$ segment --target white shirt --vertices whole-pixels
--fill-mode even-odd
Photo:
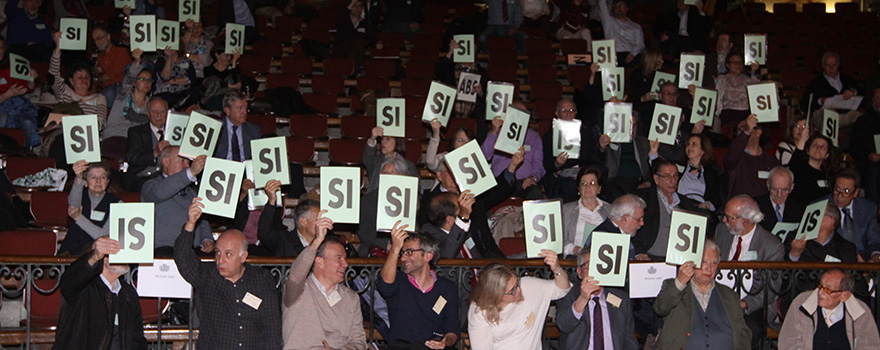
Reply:
[[[163,131],[164,134],[164,132],[163,128],[159,128],[155,126],[151,123],[149,123],[150,127],[151,130],[153,135],[158,141],[162,141],[162,138],[160,138],[159,131]]]
[[[615,50],[618,52],[628,52],[634,56],[636,56],[643,51],[645,47],[644,40],[644,35],[640,25],[627,18],[627,22],[623,22],[612,16],[607,1],[599,1],[600,13],[601,19],[606,39],[615,39]],[[621,66],[624,62],[618,62]]]
[[[585,246],[583,243],[585,238],[583,228],[588,223],[591,225],[596,226],[600,225],[604,220],[604,219],[599,212],[602,207],[607,203],[599,199],[597,199],[599,203],[595,210],[591,210],[583,205],[579,198],[578,200],[579,205],[577,226],[575,228],[576,231],[574,241],[565,245],[563,255],[574,255],[573,250],[575,246],[581,247]]]
[[[121,285],[118,278],[112,286],[107,279],[102,275],[99,275],[102,281],[108,288],[112,293],[118,295],[118,294],[121,289]],[[102,263],[104,262],[99,262]]]
[[[746,261],[744,259],[746,254],[749,250],[751,240],[754,236],[757,225],[756,224],[750,231],[740,236],[735,236],[731,245],[729,256],[728,260],[733,261],[734,256],[737,248],[737,244],[738,238],[742,237],[742,243],[740,255],[738,261]]]
[[[300,233],[298,229],[297,230],[297,236],[299,239],[303,247],[304,248],[308,247],[310,242]]]
[[[681,12],[678,13],[680,18],[679,29],[679,35],[685,36],[689,36],[687,29],[688,15],[689,11],[686,9],[685,11]]]
[[[843,87],[842,82],[840,78],[840,74],[837,74],[837,76],[833,77],[823,73],[823,75],[830,85],[838,91],[838,92],[842,92]]]
[[[333,286],[330,292],[328,293],[325,286],[317,279],[314,273],[310,273],[309,278],[317,287],[317,288],[322,294],[329,303],[332,299],[337,301],[341,299],[338,290],[338,284]]]
[[[822,308],[823,318],[828,320],[832,325],[836,323],[844,318],[844,303],[840,302],[834,309],[830,310]]]

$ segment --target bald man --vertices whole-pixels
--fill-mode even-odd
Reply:
[[[174,248],[174,259],[182,276],[194,289],[197,311],[202,322],[197,349],[278,349],[282,348],[280,293],[271,274],[266,270],[246,264],[248,243],[244,234],[238,230],[226,230],[214,243],[215,263],[201,262],[190,245],[204,206],[200,198],[195,197],[188,209],[188,220],[176,240]]]

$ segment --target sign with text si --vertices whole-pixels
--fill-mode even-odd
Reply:
[[[192,294],[192,287],[180,274],[176,265],[173,259],[156,259],[150,264],[144,264],[139,266],[137,274],[138,281],[137,286],[137,292],[140,297],[161,297],[166,298],[189,299]]]
[[[207,155],[210,157],[213,153],[219,138],[222,122],[197,112],[191,112],[187,126],[179,152],[179,155],[189,159],[193,159],[201,155]]]
[[[649,140],[658,140],[662,143],[672,145],[674,145],[679,127],[681,116],[681,108],[658,103],[656,103],[654,109],[653,121],[650,128],[649,137],[648,135]]]
[[[189,116],[187,115],[175,112],[169,110],[167,116],[164,132],[164,139],[168,141],[171,146],[180,146],[182,142],[189,120]]]
[[[180,0],[179,5],[179,14],[178,19],[180,22],[184,22],[189,19],[191,19],[195,22],[200,22],[200,0]]]
[[[651,92],[657,93],[654,100],[659,100],[659,93],[663,85],[669,83],[675,83],[677,78],[675,75],[666,72],[656,71],[654,77],[652,84]]]
[[[405,137],[405,123],[406,121],[404,117],[405,109],[405,99],[401,98],[381,98],[377,100],[377,126],[382,127],[384,136],[397,137]]]
[[[390,232],[397,221],[401,221],[400,225],[408,225],[406,230],[412,232],[417,231],[416,224],[416,214],[418,198],[419,182],[419,177],[397,175],[381,174],[379,180],[379,196],[377,208],[376,231]]]
[[[496,185],[496,181],[479,145],[476,140],[472,140],[449,153],[443,158],[455,179],[460,191],[470,190],[473,195],[477,196],[487,191]]]
[[[760,65],[766,65],[767,47],[767,36],[764,34],[744,34],[745,41],[744,46],[745,55],[744,62],[745,66],[750,66],[754,61]]]
[[[453,40],[459,45],[458,49],[453,51],[453,63],[475,63],[475,59],[474,34],[462,34],[460,35],[454,35]]]
[[[10,77],[16,79],[28,81],[35,81],[31,75],[31,69],[29,61],[23,57],[13,53],[9,53],[10,65]]]
[[[580,129],[582,124],[581,120],[571,120],[553,119],[553,149],[552,153],[554,157],[563,152],[568,153],[568,159],[578,159],[580,150],[581,138]]]
[[[771,233],[778,238],[784,243],[786,239],[792,232],[797,232],[797,229],[800,223],[795,223],[777,222],[772,229]]]
[[[615,45],[614,39],[606,39],[604,40],[596,40],[592,42],[593,56],[593,61],[598,64],[600,68],[604,69],[617,67]]]
[[[590,250],[589,275],[595,278],[600,286],[621,287],[625,285],[630,245],[630,236],[626,234],[599,232],[593,232],[591,246]]]
[[[274,137],[251,140],[251,158],[254,163],[254,180],[255,188],[264,188],[267,182],[274,179],[281,181],[282,185],[290,184],[290,174],[285,136]]]
[[[233,54],[237,51],[243,53],[244,53],[244,45],[245,25],[233,23],[226,23],[226,40],[225,53]]]
[[[72,164],[80,160],[85,160],[90,163],[101,161],[100,144],[97,115],[83,115],[79,116],[64,116],[62,119],[62,125],[65,149],[66,160],[68,164]]]
[[[118,9],[122,9],[126,6],[130,7],[131,11],[136,9],[136,1],[134,0],[114,0],[114,7]]]
[[[604,134],[609,136],[612,143],[627,143],[631,141],[632,133],[632,103],[605,103],[604,114]]]
[[[469,73],[462,72],[460,75],[460,79],[458,84],[458,88],[457,99],[462,101],[471,102],[476,102],[477,95],[477,91],[476,87],[480,84],[480,75]]]
[[[692,84],[698,87],[702,86],[705,64],[705,55],[681,54],[680,69],[678,83],[678,87],[681,89],[687,89]]]
[[[348,223],[355,224],[359,223],[361,169],[357,167],[347,167],[326,166],[321,167],[320,178],[320,184],[322,191],[320,198],[320,208],[327,211],[324,216],[331,219],[335,223]]]
[[[268,202],[268,197],[266,194],[265,189],[256,189],[252,188],[248,190],[248,210],[250,211],[262,209]],[[245,175],[247,179],[254,181],[254,169],[253,160],[246,160],[242,162],[245,166]],[[283,200],[280,188],[276,193],[276,206],[282,207],[283,203]]]
[[[486,98],[487,96],[486,111],[486,120],[493,120],[496,116],[500,116],[502,119],[507,115],[508,107],[512,102],[515,89],[514,85],[509,83],[489,81],[488,84]]]
[[[563,235],[561,205],[561,200],[531,200],[523,202],[523,215],[528,258],[537,258],[542,249],[546,249],[551,250],[559,254],[563,252]]]
[[[175,51],[179,46],[180,26],[179,22],[161,19],[157,19],[157,41],[156,46],[158,50],[164,50],[165,48],[169,48]]]
[[[234,218],[237,205],[239,201],[239,195],[242,182],[244,178],[244,163],[216,158],[208,157],[205,164],[202,179],[199,185],[198,197],[202,198],[202,202],[204,205],[203,213],[216,215],[229,218]]]
[[[821,134],[831,140],[834,147],[838,147],[839,129],[839,114],[833,111],[826,109],[822,109],[823,113],[823,118],[821,130]]]
[[[800,239],[804,237],[808,240],[816,239],[817,238],[828,200],[822,200],[809,205],[805,210],[799,225],[795,239]]]
[[[695,91],[690,121],[693,125],[704,119],[706,127],[711,127],[713,123],[715,113],[717,97],[717,91],[708,89],[705,89],[697,87]]]
[[[623,100],[624,88],[624,68],[615,67],[613,68],[601,68],[603,98],[605,102],[608,101],[613,97],[617,97],[619,100]]]
[[[110,255],[110,263],[149,263],[153,262],[155,224],[154,203],[110,203],[109,232],[110,238],[120,242],[120,253]]]
[[[668,235],[669,239],[667,247],[666,259],[666,263],[674,265],[681,265],[686,262],[691,261],[696,264],[696,268],[700,268],[702,260],[704,244],[707,236],[707,223],[708,219],[704,216],[685,212],[684,211],[674,210],[671,217],[670,229]]]
[[[435,81],[432,81],[429,91],[427,100],[423,110],[422,121],[429,123],[435,118],[445,127],[452,114],[454,101],[456,96],[456,89]]]
[[[508,114],[504,121],[493,149],[510,154],[518,152],[519,148],[523,146],[524,140],[528,131],[528,125],[530,118],[530,114],[510,105],[508,108]]]
[[[749,102],[751,113],[757,115],[758,122],[774,122],[778,121],[779,110],[776,84],[771,82],[758,84],[748,85],[747,90],[748,90]]]
[[[130,46],[131,50],[140,49],[146,52],[156,51],[156,24],[155,15],[131,15],[129,19],[131,31],[130,38]]]
[[[60,22],[61,32],[62,34],[59,43],[59,47],[63,50],[77,50],[81,51],[86,50],[88,34],[88,19],[70,18],[61,18]]]

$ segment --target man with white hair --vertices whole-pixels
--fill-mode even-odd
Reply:
[[[593,232],[623,233],[633,237],[644,224],[645,211],[646,205],[643,199],[635,195],[627,194],[618,198],[613,202],[609,211],[609,215]],[[633,246],[630,244],[630,250],[629,259],[633,260],[635,257]],[[588,237],[585,248],[591,246],[591,237]]]
[[[778,166],[771,169],[767,181],[768,194],[762,195],[755,198],[764,217],[760,224],[764,228],[770,231],[778,222],[793,223],[799,222],[805,209],[805,204],[790,196],[794,187],[794,173],[786,167]]]
[[[782,261],[784,253],[784,248],[780,240],[758,224],[765,218],[757,204],[749,195],[739,195],[730,199],[725,206],[722,220],[724,224],[717,227],[714,237],[721,253],[721,261]],[[766,325],[772,323],[776,313],[775,302],[778,296],[770,290],[765,298],[762,281],[756,278],[748,295],[742,299],[741,306],[745,314],[746,322],[752,331],[753,336],[752,343],[753,347],[759,345],[766,332]],[[762,322],[763,310],[766,305],[773,305],[767,309],[768,323]],[[774,281],[775,286],[779,281]]]

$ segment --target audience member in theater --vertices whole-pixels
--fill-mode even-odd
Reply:
[[[475,74],[480,76],[480,80],[479,84],[473,87],[475,95],[475,102],[464,101],[460,99],[456,99],[453,106],[452,117],[457,118],[470,118],[476,120],[476,125],[477,139],[481,141],[485,139],[487,130],[485,121],[486,97],[485,93],[489,79],[488,71],[480,65],[474,62],[466,63],[455,63],[453,57],[453,52],[460,49],[459,45],[455,40],[450,40],[449,45],[449,51],[437,61],[435,68],[435,74],[438,81],[449,86],[455,87],[459,85],[461,73],[466,73]]]
[[[92,28],[91,37],[94,43],[97,54],[97,60],[95,69],[96,83],[101,87],[101,91],[108,103],[112,103],[116,100],[116,96],[121,87],[126,70],[126,66],[132,63],[133,53],[129,53],[127,48],[117,46],[112,43],[109,29],[106,26],[98,25]]]
[[[692,262],[687,262],[679,267],[676,278],[665,280],[653,306],[656,313],[665,319],[660,340],[659,349],[680,349],[699,348],[745,350],[750,349],[751,332],[745,323],[737,294],[728,287],[715,282],[716,271],[723,252],[712,240],[707,240],[704,246],[703,257],[699,268]]]
[[[53,40],[52,28],[39,13],[43,0],[11,0],[5,3],[5,11],[7,26],[7,45],[10,52],[18,54],[33,62],[45,62],[49,61],[53,49],[57,48],[57,39]]]
[[[722,201],[720,182],[720,175],[721,171],[715,160],[712,146],[708,136],[701,134],[693,134],[686,140],[685,155],[685,165],[678,184],[678,193],[696,201],[700,203],[699,207],[714,212],[721,207]]]
[[[293,218],[295,222],[295,228],[291,232],[282,222],[285,207],[276,205],[277,201],[276,193],[281,187],[281,182],[277,180],[270,180],[265,187],[268,200],[261,213],[258,226],[258,237],[261,245],[278,257],[297,257],[316,237],[315,224],[320,215],[320,203],[312,199],[300,200],[293,212]]]
[[[236,161],[251,160],[251,141],[261,137],[260,129],[257,125],[247,121],[248,115],[247,109],[249,104],[244,95],[239,91],[232,90],[226,93],[223,102],[223,110],[224,114],[223,123],[219,136],[218,143],[213,156],[217,158]]]
[[[359,217],[360,221],[358,225],[358,236],[361,241],[358,254],[362,257],[377,256],[382,256],[390,248],[391,240],[387,233],[379,234],[376,229],[377,223],[377,210],[379,193],[378,188],[378,182],[381,174],[417,176],[406,172],[410,169],[415,167],[412,163],[401,157],[389,157],[376,166],[380,171],[376,175],[374,184],[371,180],[371,186],[376,186],[368,190],[362,197]]]
[[[525,40],[529,36],[519,29],[524,19],[522,11],[522,6],[520,1],[512,0],[487,0],[487,11],[488,19],[486,29],[479,36],[479,40],[481,52],[485,53],[489,50],[488,41],[489,37],[511,37],[515,40],[517,53],[521,55],[525,55]]]
[[[384,136],[384,128],[376,126],[372,129],[371,136],[367,141],[366,147],[364,147],[362,159],[369,179],[369,189],[372,190],[378,189],[379,174],[381,173],[383,164],[390,159],[399,158],[405,165],[403,169],[398,169],[399,175],[418,176],[419,174],[414,163],[405,158],[406,152],[406,148],[405,139],[398,137]]]
[[[541,181],[543,185],[548,198],[561,198],[566,202],[577,198],[578,185],[577,175],[579,171],[590,166],[599,166],[598,162],[594,162],[591,156],[596,150],[594,143],[590,141],[592,138],[588,121],[583,120],[581,124],[579,153],[575,155],[567,152],[561,152],[554,157],[553,152],[554,129],[549,130],[544,136],[542,142],[544,167],[546,174]],[[564,98],[557,101],[555,115],[559,120],[573,121],[578,115],[577,105],[570,99]]]
[[[628,16],[629,8],[629,3],[625,0],[613,0],[611,12],[608,10],[608,1],[599,1],[599,11],[605,38],[615,40],[615,49],[617,52],[617,66],[621,67],[626,66],[631,67],[637,63],[637,58],[645,48],[644,36],[641,25],[632,21]]]
[[[638,126],[633,117],[632,124],[633,128],[630,142],[611,145],[611,138],[603,133],[598,140],[598,151],[594,156],[596,161],[605,165],[607,169],[609,179],[606,183],[606,199],[611,200],[628,193],[635,193],[637,189],[650,187],[651,170],[648,161],[650,145],[647,137],[639,135]]]
[[[589,167],[580,169],[577,176],[577,191],[579,199],[562,205],[563,235],[563,256],[576,256],[580,257],[579,253],[591,240],[591,232],[584,231],[587,224],[597,227],[603,223],[609,215],[610,204],[596,197],[601,193],[603,182],[601,171],[595,168]]]
[[[181,36],[181,40],[185,47],[185,52],[189,54],[189,58],[195,69],[197,78],[204,78],[204,69],[212,64],[213,60],[212,55],[212,50],[214,46],[213,42],[208,38],[201,23],[188,19],[185,23],[185,28]]]
[[[332,45],[332,52],[334,57],[353,59],[356,67],[363,67],[366,57],[367,50],[375,48],[381,48],[381,45],[377,45],[378,41],[374,24],[365,17],[364,9],[365,3],[363,0],[352,0],[346,9],[341,10],[337,15],[335,19],[336,27],[336,31]]]
[[[439,146],[441,138],[441,124],[436,120],[431,121],[432,134],[427,147],[425,155],[425,162],[428,169],[432,171],[436,172],[444,160],[445,155],[472,140],[476,138],[473,131],[465,127],[460,127],[456,129],[446,148],[446,151],[438,153]]]
[[[256,15],[257,5],[255,1],[239,0],[218,0],[215,5],[218,11],[218,20],[217,22],[220,27],[221,31],[225,31],[226,24],[231,23],[245,25],[245,44],[248,45],[260,37],[260,34],[256,26]]]
[[[715,78],[715,87],[717,91],[717,97],[716,114],[720,119],[722,123],[722,133],[730,138],[734,137],[734,130],[738,124],[749,116],[750,111],[747,88],[748,85],[759,82],[757,74],[758,67],[758,63],[752,63],[750,72],[744,72],[744,57],[742,51],[733,51],[728,54],[726,64],[728,72]]]
[[[438,242],[440,249],[437,255],[442,259],[463,258],[474,258],[479,252],[473,252],[475,244],[471,238],[469,242],[472,208],[476,198],[468,191],[456,195],[455,193],[447,192],[434,196],[431,200],[428,214],[430,221],[422,226],[420,232],[434,237]]]
[[[327,232],[333,228],[332,219],[320,217],[321,213],[315,213],[309,229],[314,235],[300,255],[291,265],[289,274],[284,284],[282,312],[283,321],[282,332],[286,349],[342,349],[359,350],[367,347],[360,302],[358,294],[345,285],[347,265],[345,247],[338,241],[336,236]]]
[[[760,224],[765,230],[772,231],[776,224],[780,222],[791,223],[799,223],[803,215],[806,204],[795,199],[790,195],[795,186],[795,175],[791,170],[785,167],[777,166],[770,170],[767,181],[768,193],[755,198],[764,217]]]
[[[197,180],[196,176],[200,174],[204,167],[207,156],[200,156],[194,159],[191,166],[189,160],[178,155],[179,147],[175,146],[168,146],[160,154],[158,160],[162,174],[144,183],[141,193],[141,201],[155,203],[155,214],[156,222],[163,223],[155,226],[155,242],[156,256],[172,256],[174,241],[180,232],[174,227],[183,225],[187,219],[186,213],[197,194],[197,189],[194,184]],[[190,243],[194,247],[200,247],[203,252],[208,253],[213,252],[214,242],[211,230],[207,221],[202,221],[192,230],[196,231],[196,238]]]
[[[661,69],[664,63],[661,51],[655,47],[648,47],[644,51],[640,58],[638,65],[629,76],[625,84],[626,94],[633,102],[633,109],[639,113],[639,128],[645,136],[651,122],[653,106],[659,98],[659,93],[652,90],[653,86],[655,73]]]
[[[853,125],[851,134],[849,134],[850,152],[855,160],[856,167],[863,176],[864,189],[866,198],[877,204],[880,200],[880,149],[876,149],[874,135],[880,134],[880,88],[875,88],[871,93],[872,99],[870,105],[865,114],[860,117],[857,122]]]
[[[733,47],[729,33],[721,32],[717,35],[715,52],[707,54],[705,59],[706,67],[704,71],[704,76],[707,78],[702,81],[705,88],[711,89],[715,89],[715,80],[719,75],[728,73],[726,61],[727,56],[731,51]]]
[[[389,349],[442,349],[451,347],[458,341],[460,333],[459,314],[459,295],[455,282],[437,275],[435,269],[437,260],[441,255],[439,242],[430,235],[419,233],[408,234],[403,230],[408,227],[398,221],[391,232],[392,246],[381,272],[381,278],[376,281],[378,290],[388,304],[390,326]],[[397,269],[399,259],[401,264],[401,271]]]
[[[834,184],[831,199],[841,214],[840,226],[836,232],[847,240],[855,244],[862,259],[871,262],[880,262],[880,228],[878,228],[877,205],[864,198],[859,197],[859,192],[861,177],[855,170],[845,169],[838,174]]]
[[[820,135],[814,135],[808,138],[802,135],[797,144],[788,167],[796,174],[795,181],[795,187],[791,195],[804,203],[810,203],[820,198],[827,196],[832,188],[830,181],[832,175],[836,169],[834,163],[837,159],[836,149],[828,138]],[[811,129],[807,124],[804,131],[808,136]]]
[[[158,57],[155,62],[155,67],[157,79],[155,86],[154,93],[160,95],[168,101],[170,107],[175,110],[184,110],[193,105],[198,103],[199,96],[191,88],[196,81],[195,67],[188,57],[184,56],[184,51],[177,48],[165,48],[163,54]]]
[[[590,31],[590,19],[591,7],[587,0],[552,0],[553,4],[558,8],[560,12],[558,21],[554,27],[555,38],[558,40],[571,39],[580,39],[586,41],[587,51],[591,52],[592,35]]]
[[[76,64],[66,67],[67,80],[61,77],[61,50],[57,45],[62,34],[59,32],[54,34],[54,38],[56,46],[51,57],[49,72],[55,79],[52,88],[56,96],[59,103],[77,103],[84,114],[93,114],[97,115],[99,129],[103,129],[107,121],[107,101],[103,94],[93,93],[90,89],[92,81],[92,74],[88,66],[81,64]]]
[[[763,220],[763,216],[757,203],[747,195],[737,195],[728,201],[723,212],[723,219],[724,225],[718,225],[714,236],[718,246],[722,261],[782,261],[785,249],[779,239],[758,224]],[[752,333],[752,347],[758,346],[765,335],[767,324],[774,328],[776,313],[776,300],[777,296],[774,290],[780,290],[781,282],[777,279],[772,280],[770,289],[766,293],[762,290],[766,282],[756,279],[748,295],[744,297],[740,303],[747,324]],[[764,321],[764,308],[767,308],[767,317]]]
[[[174,260],[181,275],[193,288],[200,325],[198,349],[230,349],[234,348],[257,349],[280,349],[282,345],[280,294],[274,277],[268,270],[247,264],[248,250],[248,241],[242,232],[234,229],[223,232],[217,240],[216,246],[211,249],[215,256],[215,261],[202,263],[191,247],[204,205],[196,196],[188,208],[186,221],[174,242]]]
[[[543,145],[540,137],[536,131],[528,128],[523,143],[525,157],[522,166],[517,169],[515,173],[516,181],[513,185],[514,189],[513,195],[528,199],[543,199],[542,189],[538,181],[543,178],[545,171],[543,165]],[[494,149],[504,120],[497,116],[491,123],[490,131],[481,147],[483,153],[490,165],[494,176],[498,176],[509,166],[511,159],[511,155]],[[512,106],[518,106],[515,102]]]
[[[24,146],[30,148],[41,144],[41,137],[37,133],[37,109],[33,104],[26,96],[29,91],[34,89],[35,85],[33,82],[12,78],[10,75],[10,69],[9,60],[5,53],[6,49],[6,40],[0,35],[0,127],[11,128],[16,128],[24,130],[26,139]],[[32,69],[31,75],[35,80],[38,74],[37,71]]]
[[[691,109],[688,107],[683,107],[679,116],[679,126],[675,133],[675,140],[673,145],[662,144],[655,140],[650,142],[651,148],[649,154],[649,163],[652,163],[658,156],[666,160],[675,161],[683,159],[687,156],[686,154],[687,142],[691,135],[703,134],[705,121],[700,121],[695,124],[690,122]],[[680,93],[678,88],[674,82],[668,82],[661,85],[659,95],[661,104],[668,106],[677,107],[677,103]],[[650,111],[647,115],[648,120],[642,116],[645,123],[645,130],[649,130],[653,122],[654,110],[658,104],[651,104]]]
[[[768,171],[779,165],[779,161],[771,154],[767,152],[761,147],[760,140],[763,130],[757,125],[757,118],[751,114],[745,121],[740,123],[738,134],[730,146],[725,159],[725,163],[729,178],[729,185],[728,194],[730,198],[740,194],[747,194],[753,198],[767,193],[766,179],[762,179],[758,172]]]
[[[592,276],[588,276],[590,255],[589,250],[582,250],[577,253],[577,267],[576,272],[578,277],[567,295],[558,301],[556,305],[556,323],[560,332],[559,349],[566,350],[610,349],[625,350],[635,350],[639,348],[635,333],[632,308],[629,293],[619,288],[606,288],[598,285]]]
[[[424,4],[422,0],[386,0],[384,3],[384,20],[382,27],[382,32],[403,33],[408,40],[413,40],[414,34],[423,33],[424,31],[421,27],[421,23],[424,22]],[[439,14],[429,14],[433,16]]]
[[[808,84],[800,103],[800,108],[804,111],[811,110],[812,120],[813,125],[819,125],[822,117],[822,113],[816,111],[824,107],[826,100],[837,95],[842,95],[843,99],[848,100],[854,96],[860,95],[861,91],[860,87],[854,78],[840,72],[841,59],[838,53],[830,51],[823,53],[821,62],[822,68],[822,73],[814,77]],[[838,110],[840,113],[840,127],[844,128],[856,121],[861,112],[854,110],[850,111],[842,110]]]
[[[129,264],[109,264],[109,255],[120,252],[120,243],[107,237],[100,237],[92,244],[92,251],[82,256],[69,266],[61,277],[60,285],[62,301],[55,337],[55,348],[74,349],[147,349],[148,347],[143,331],[142,311],[137,292],[132,284],[120,278],[129,273]]]
[[[525,349],[536,350],[541,349],[541,336],[543,332],[543,321],[546,317],[551,301],[560,299],[569,292],[571,285],[567,272],[559,266],[556,252],[544,250],[539,254],[553,274],[553,281],[534,277],[518,277],[511,267],[497,263],[489,264],[480,270],[478,282],[471,295],[470,304],[468,311],[468,330],[472,347],[476,349]]]
[[[74,163],[74,183],[71,187],[68,199],[68,213],[73,222],[69,227],[66,235],[59,249],[59,254],[79,256],[87,247],[91,247],[95,239],[109,234],[109,226],[108,222],[110,205],[121,201],[118,197],[106,191],[110,180],[110,170],[108,165],[104,163],[87,163],[84,159]]]
[[[168,111],[167,102],[160,97],[156,96],[150,98],[147,103],[148,122],[128,129],[126,153],[126,159],[129,164],[129,168],[125,175],[126,187],[129,191],[139,192],[144,183],[158,173],[159,156],[164,149],[170,146],[170,142],[165,139],[165,127]]]
[[[836,231],[840,228],[842,215],[835,203],[827,202],[824,215],[820,222],[818,237],[810,240],[803,239],[795,239],[790,242],[790,250],[785,259],[791,261],[810,262],[832,262],[855,263],[863,261],[859,255],[855,244],[845,239]]]
[[[202,85],[205,90],[201,100],[205,108],[212,109],[220,109],[224,98],[226,94],[232,91],[243,91],[243,84],[239,64],[241,54],[239,52],[231,53],[224,53],[224,46],[216,46],[211,49],[210,54],[213,58],[213,63],[204,67]]]
[[[105,155],[114,156],[118,159],[125,159],[126,147],[126,140],[129,129],[149,121],[149,113],[147,104],[152,89],[153,77],[152,73],[141,61],[143,51],[139,48],[130,53],[133,60],[129,66],[124,69],[124,77],[118,89],[114,94],[116,99],[112,100],[112,104],[106,125],[101,133],[102,141],[102,151]]]
[[[852,291],[855,285],[855,280],[849,273],[839,269],[830,269],[823,274],[818,287],[814,290],[804,292],[798,295],[789,308],[779,336],[779,349],[828,349],[832,348],[845,349],[873,349],[880,348],[880,336],[869,306],[864,302],[853,297]]]
[[[794,152],[797,148],[797,140],[803,137],[808,138],[808,134],[804,132],[807,123],[806,116],[802,114],[797,114],[791,119],[783,140],[778,145],[776,154],[776,158],[780,161],[781,165],[788,166]],[[873,139],[871,144],[873,146]]]
[[[699,0],[693,5],[687,5],[684,0],[678,0],[674,10],[665,12],[659,16],[654,24],[655,35],[660,42],[664,52],[676,58],[682,53],[699,52],[704,54],[708,52],[707,34],[713,29],[713,21],[703,10],[703,2]]]
[[[631,237],[635,236],[645,223],[645,214],[647,205],[643,199],[634,194],[627,194],[618,198],[613,202],[608,211],[608,216],[593,232],[621,233],[629,235]],[[631,260],[637,259],[634,250],[634,245],[631,244],[628,259]]]

